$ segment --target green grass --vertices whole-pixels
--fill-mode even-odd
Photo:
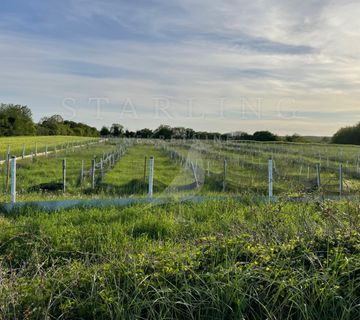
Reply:
[[[71,136],[24,136],[20,137],[0,137],[0,160],[6,159],[6,155],[8,146],[10,146],[10,155],[21,156],[22,154],[24,144],[25,146],[25,154],[30,155],[36,150],[36,144],[38,153],[45,152],[45,147],[47,143],[48,147],[48,151],[53,151],[56,145],[59,149],[69,144],[80,144],[87,141],[100,140],[96,138],[87,137]]]
[[[160,206],[142,205],[121,209],[112,207],[99,209],[81,208],[52,213],[23,209],[0,218],[0,261],[1,265],[0,314],[3,319],[256,319],[359,319],[360,299],[360,212],[358,203],[342,202],[331,202],[304,204],[285,203],[263,204],[244,199],[245,203],[211,201],[200,204],[172,204]]]
[[[115,193],[118,195],[143,194],[147,192],[149,171],[149,160],[152,155],[154,158],[154,192],[159,193],[168,189],[168,191],[189,185],[194,181],[191,172],[182,168],[178,162],[172,160],[164,150],[157,148],[153,145],[142,144],[138,144],[128,150],[128,152],[105,177],[103,188],[111,193]],[[145,158],[146,157],[146,163],[145,178],[144,180]]]
[[[105,153],[109,153],[118,148],[118,145],[110,143],[102,143],[74,149],[70,149],[66,151],[59,152],[48,157],[37,157],[32,160],[31,159],[19,160],[17,164],[17,193],[19,201],[47,199],[56,199],[76,196],[80,197],[90,189],[91,185],[91,179],[89,175],[91,170],[91,162],[94,157],[99,160]],[[5,192],[6,188],[6,166],[3,166],[0,180],[2,193],[0,200],[6,201],[9,197],[9,194]],[[66,178],[66,194],[62,195],[62,162],[65,158],[67,163]],[[82,183],[80,179],[82,162],[84,161],[85,179]],[[99,171],[95,177],[99,180]]]
[[[359,180],[360,176],[360,164],[358,147],[350,146],[323,145],[309,144],[298,144],[239,142],[226,142],[188,141],[184,142],[174,142],[168,145],[169,150],[173,150],[199,164],[204,177],[203,191],[221,191],[223,183],[224,158],[228,159],[227,176],[227,191],[236,193],[251,192],[263,195],[267,194],[268,180],[268,160],[271,156],[274,161],[274,192],[278,195],[288,194],[294,196],[309,195],[315,192],[326,195],[339,195],[339,167],[342,162],[344,169],[344,194],[351,195],[357,194],[360,186]],[[321,190],[317,190],[316,179],[316,166],[319,162],[321,166],[321,174],[322,186]],[[208,166],[210,170],[207,175]]]
[[[145,196],[148,188],[149,156],[155,156],[154,190],[155,196],[172,193],[195,194],[223,193],[234,194],[251,193],[264,196],[268,194],[268,160],[271,156],[274,161],[274,196],[304,197],[321,196],[339,196],[339,167],[342,162],[344,166],[344,196],[359,196],[360,180],[360,155],[357,148],[352,146],[336,146],[330,145],[240,142],[186,141],[174,141],[132,140],[131,145],[123,158],[112,168],[107,168],[103,182],[97,175],[95,190],[89,190],[90,182],[88,178],[83,185],[79,183],[81,160],[85,160],[86,170],[90,169],[91,160],[96,154],[98,161],[102,153],[111,151],[113,141],[103,145],[91,145],[86,148],[76,149],[58,153],[57,158],[52,155],[47,159],[40,157],[34,160],[18,161],[18,192],[20,201],[46,199],[87,198],[91,197],[104,198],[131,196]],[[64,157],[68,157],[68,190],[66,194],[59,193],[62,176],[61,162]],[[173,157],[172,151],[176,151],[199,168],[197,175],[201,187],[196,188],[191,166],[183,164],[179,158]],[[0,200],[8,202],[9,194],[5,193],[6,179],[6,166],[2,165],[0,181],[1,194]],[[317,189],[316,172],[316,165],[321,161],[321,188]],[[228,164],[225,191],[224,188],[224,161],[225,157]],[[144,160],[147,156],[146,179],[144,179]],[[65,137],[54,137],[54,141]]]

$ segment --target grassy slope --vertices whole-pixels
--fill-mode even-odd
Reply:
[[[6,155],[8,145],[10,145],[10,151],[11,155],[21,156],[23,148],[23,145],[25,145],[26,154],[30,154],[35,151],[35,144],[37,144],[37,148],[38,152],[45,152],[45,147],[47,143],[48,145],[49,151],[53,151],[55,145],[56,146],[61,147],[61,145],[65,145],[69,143],[82,142],[97,139],[95,138],[84,137],[74,136],[25,136],[23,137],[0,137],[0,160],[4,160]]]
[[[136,206],[131,208],[77,209],[50,214],[29,209],[0,219],[0,255],[1,267],[0,314],[5,319],[17,318],[36,319],[52,318],[73,319],[314,319],[359,319],[360,249],[360,222],[359,205],[354,203],[274,204],[240,204],[232,202],[208,202],[201,204],[180,205],[176,203],[160,207]]]

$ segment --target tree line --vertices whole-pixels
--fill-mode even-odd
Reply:
[[[278,141],[279,137],[268,131],[257,131],[252,135],[244,132],[236,133],[223,134],[215,132],[196,131],[190,128],[180,127],[173,127],[166,125],[160,125],[157,129],[153,130],[146,128],[140,130],[134,131],[125,130],[124,126],[120,124],[114,124],[110,127],[103,126],[100,131],[100,135],[105,137],[106,136],[125,137],[132,138],[142,138],[165,139],[165,140],[172,139],[201,139],[199,140],[211,139],[228,140],[226,139],[241,140],[272,141]]]
[[[98,130],[94,127],[89,126],[85,124],[72,121],[64,120],[61,116],[57,115],[42,118],[38,123],[34,123],[32,116],[32,111],[26,106],[10,104],[0,104],[0,136],[23,136],[46,135],[57,135],[80,136],[96,137],[99,136]]]
[[[37,123],[33,122],[31,109],[26,106],[11,104],[0,104],[0,136],[21,136],[44,135],[58,135],[87,136],[92,137],[105,136],[137,138],[186,139],[214,139],[225,140],[229,139],[238,140],[271,141],[307,142],[305,138],[295,134],[284,137],[280,137],[268,131],[258,131],[253,134],[249,134],[245,132],[239,132],[223,134],[215,132],[196,131],[190,128],[178,127],[171,127],[167,125],[160,125],[157,129],[153,130],[146,128],[135,131],[126,130],[122,124],[115,123],[108,127],[104,125],[100,131],[95,128],[83,123],[65,120],[59,115],[55,115],[43,118]],[[358,125],[342,128],[332,137],[331,142],[339,144],[355,144],[360,145],[360,123],[356,124]]]
[[[359,123],[355,125],[342,128],[337,131],[332,138],[332,143],[341,144],[349,144],[360,145],[360,123]]]

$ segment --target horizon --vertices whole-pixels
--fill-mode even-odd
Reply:
[[[282,136],[297,133],[303,136],[329,137],[342,127],[353,125],[360,121],[358,86],[360,82],[359,44],[360,30],[357,16],[360,4],[354,1],[335,2],[331,1],[266,1],[225,1],[220,3],[201,0],[194,2],[187,0],[179,1],[139,0],[130,2],[109,0],[101,2],[94,0],[66,0],[60,3],[43,1],[5,0],[0,5],[0,85],[1,89],[0,102],[27,105],[33,112],[34,119],[37,123],[42,117],[57,114],[68,120],[86,123],[99,129],[104,125],[119,123],[133,132],[146,127],[153,129],[164,123],[174,127],[190,127],[197,131],[210,131],[224,133],[239,131],[250,132],[268,130]]]

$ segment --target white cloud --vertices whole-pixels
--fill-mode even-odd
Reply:
[[[191,126],[197,129],[219,131],[269,129],[278,133],[293,132],[312,134],[332,134],[338,127],[360,119],[359,104],[360,64],[357,58],[360,50],[360,23],[356,18],[360,5],[354,1],[256,1],[229,1],[218,2],[182,0],[165,3],[153,0],[143,7],[111,1],[72,1],[68,9],[62,13],[68,23],[102,23],[107,18],[122,31],[109,30],[109,37],[89,32],[82,38],[61,37],[35,32],[11,31],[9,25],[19,23],[16,15],[1,23],[0,40],[0,76],[1,97],[4,102],[24,103],[32,107],[37,118],[46,113],[66,113],[62,105],[64,98],[71,97],[75,99],[78,119],[100,127],[104,123],[110,124],[118,117],[124,100],[131,99],[139,117],[122,119],[129,128],[154,127],[162,123]],[[154,109],[154,98],[170,97],[172,118],[157,118]],[[242,119],[244,102],[261,100],[262,119]],[[96,117],[96,111],[88,101],[92,97],[107,97],[111,103],[104,107],[102,121]],[[195,114],[206,113],[206,120],[186,117],[189,98],[195,99]],[[306,114],[290,121],[278,117],[279,104],[284,112]],[[227,117],[218,117],[220,97],[225,97]],[[348,113],[339,120],[339,112]],[[95,73],[102,69],[102,77]],[[110,72],[112,68],[118,72]]]

